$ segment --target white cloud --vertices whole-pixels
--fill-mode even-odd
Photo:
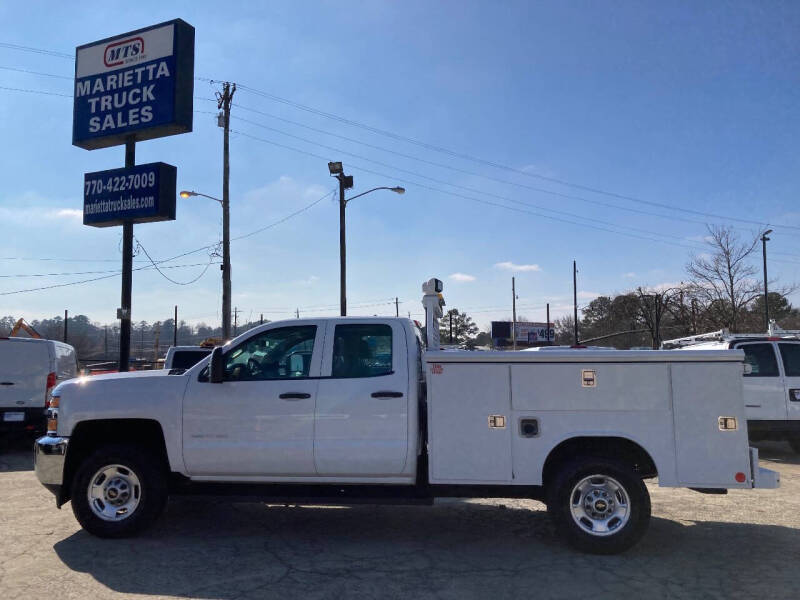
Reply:
[[[454,281],[459,282],[472,282],[476,280],[476,277],[471,275],[458,272],[451,274],[448,278]]]
[[[623,273],[622,276],[624,278],[634,278],[636,277],[636,273],[634,272],[625,272],[627,273]]]
[[[578,291],[577,293],[577,297],[581,299],[593,299],[602,295],[604,294],[588,291]]]
[[[304,286],[308,286],[312,285],[318,281],[319,281],[319,276],[312,275],[302,280],[297,280],[292,283]]]
[[[83,211],[79,209],[59,209],[53,210],[48,212],[47,216],[51,218],[78,219],[82,221],[83,217]]]
[[[499,262],[494,265],[494,267],[499,269],[511,271],[522,272],[539,272],[542,270],[538,264],[516,264],[510,261],[505,261],[503,262]]]

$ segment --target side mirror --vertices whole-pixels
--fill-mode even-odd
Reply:
[[[209,373],[209,381],[212,383],[222,383],[224,379],[224,361],[222,347],[215,347],[211,354]]]

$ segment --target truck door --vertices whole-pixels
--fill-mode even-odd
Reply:
[[[261,331],[224,352],[225,375],[223,383],[209,383],[206,368],[198,375],[192,374],[184,397],[183,424],[183,449],[186,468],[190,475],[233,476],[315,476],[313,456],[313,423],[324,326],[302,322],[296,326],[278,327]]]
[[[784,376],[786,399],[787,416],[789,420],[800,420],[800,343],[796,342],[780,342],[778,345]]]
[[[323,365],[323,376],[320,380],[316,409],[314,445],[314,459],[318,475],[386,476],[403,473],[408,447],[408,355],[405,333],[399,323],[363,322],[348,320],[328,322]]]
[[[751,366],[751,372],[744,375],[744,392],[745,412],[748,420],[785,420],[787,416],[786,390],[779,371],[774,344],[770,342],[746,342],[736,344],[735,348],[743,350],[745,354],[745,362]]]

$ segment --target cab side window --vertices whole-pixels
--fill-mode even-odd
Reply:
[[[332,377],[340,378],[371,377],[390,374],[392,370],[392,331],[390,325],[380,324],[356,324],[352,325],[339,325],[335,327],[333,355]]]
[[[284,327],[263,332],[246,340],[225,354],[225,381],[246,381],[308,378],[309,374],[316,333],[316,326],[306,326]]]
[[[800,377],[800,344],[788,343],[780,343],[779,347],[786,377]]]
[[[737,347],[745,352],[745,362],[751,366],[751,373],[745,375],[745,377],[777,377],[779,374],[777,362],[772,344],[766,343],[758,343],[754,344],[745,344]]]

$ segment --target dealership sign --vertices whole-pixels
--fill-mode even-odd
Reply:
[[[194,28],[183,20],[177,19],[82,46],[76,48],[75,88],[73,114],[73,145],[90,150],[122,144],[129,138],[139,141],[192,131],[194,66]]]
[[[551,342],[555,339],[555,333],[553,323],[533,322],[516,322],[515,327],[515,339],[518,344],[529,345],[539,345]],[[512,323],[509,321],[493,321],[491,324],[491,333],[495,346],[507,346],[512,344]]]
[[[176,167],[161,162],[157,162],[124,168],[84,174],[84,198],[83,221],[84,225],[103,227],[119,225],[126,221],[140,223],[175,219],[176,205]]]

